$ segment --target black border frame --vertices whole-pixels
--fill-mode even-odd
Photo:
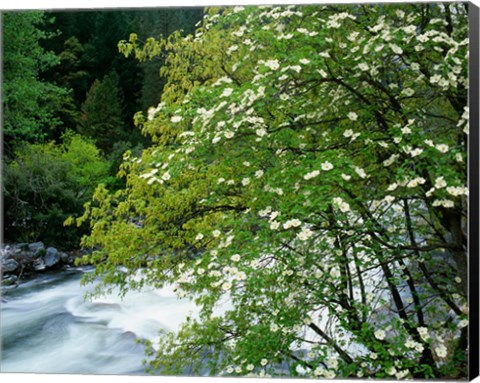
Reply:
[[[479,30],[479,20],[480,10],[478,6],[470,1],[469,6],[469,107],[470,116],[469,119],[470,126],[468,147],[469,157],[468,161],[469,171],[469,189],[470,193],[468,214],[469,216],[469,229],[468,233],[469,247],[468,251],[469,257],[469,361],[469,381],[479,376],[479,289],[480,285],[479,280],[479,203],[479,116],[480,112],[479,93],[479,53],[480,47]]]

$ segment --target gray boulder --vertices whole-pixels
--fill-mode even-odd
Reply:
[[[2,281],[2,286],[11,286],[15,284],[17,282],[18,278],[17,276],[13,275],[9,275],[5,277],[4,277]]]
[[[61,257],[61,255],[56,248],[52,247],[48,247],[44,256],[43,255],[43,260],[46,267],[51,267],[55,265],[60,261]]]
[[[28,245],[28,251],[32,253],[35,257],[39,256],[41,251],[45,250],[45,247],[42,241],[38,242],[32,243]]]
[[[46,267],[45,264],[44,260],[41,258],[37,258],[39,259],[35,259],[32,265],[33,269],[36,271],[40,271],[45,270]]]
[[[8,259],[20,253],[21,252],[21,248],[15,245],[4,245],[1,247],[0,254],[0,258],[3,259]]]
[[[63,263],[66,263],[68,260],[69,256],[68,254],[64,252],[61,252],[59,253],[60,259]]]
[[[4,273],[9,273],[13,272],[17,270],[19,266],[19,263],[13,259],[5,259],[2,261],[1,268]]]

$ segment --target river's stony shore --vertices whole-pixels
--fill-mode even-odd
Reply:
[[[8,244],[2,246],[0,250],[0,273],[2,277],[1,282],[2,287],[13,286],[18,285],[22,279],[30,278],[36,274],[49,270],[59,269],[74,266],[76,259],[83,256],[85,252],[77,250],[69,252],[63,252],[54,247],[50,246],[46,247],[43,242],[30,243]]]

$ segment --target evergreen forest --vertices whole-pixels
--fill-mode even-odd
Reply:
[[[105,184],[111,191],[121,187],[122,182],[116,179],[123,153],[128,150],[138,153],[150,144],[150,138],[143,135],[134,123],[134,114],[158,103],[165,82],[159,75],[162,58],[143,63],[120,54],[117,45],[134,30],[141,39],[166,36],[180,29],[186,34],[194,31],[194,26],[202,17],[203,9],[158,8],[160,9],[57,12],[3,12],[3,159],[4,241],[8,243],[41,241],[68,250],[79,248],[81,235],[86,234],[85,227],[63,230],[65,218],[81,215],[84,203],[90,200],[97,184]]]

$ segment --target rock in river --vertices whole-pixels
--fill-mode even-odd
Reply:
[[[57,249],[53,247],[48,247],[44,256],[43,259],[44,262],[46,267],[51,267],[57,264],[60,260],[60,256],[61,256]]]
[[[33,253],[34,256],[37,257],[40,255],[41,251],[45,249],[44,243],[40,241],[41,242],[38,242],[32,243],[28,245],[28,251],[32,253]]]
[[[13,259],[6,259],[2,260],[1,268],[3,272],[7,272],[8,273],[13,272],[17,270],[19,266],[19,263]]]

